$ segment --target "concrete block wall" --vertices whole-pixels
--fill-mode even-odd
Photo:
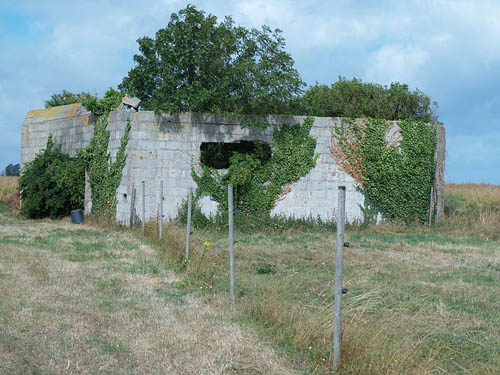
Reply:
[[[287,117],[269,116],[268,121],[272,126],[265,130],[243,128],[237,120],[214,114],[186,113],[157,115],[148,111],[133,112],[117,110],[108,115],[108,129],[110,133],[109,151],[113,158],[118,149],[127,121],[131,122],[127,152],[128,156],[120,185],[117,190],[117,221],[125,225],[129,224],[131,213],[131,200],[133,189],[136,188],[135,215],[142,221],[142,181],[145,181],[145,221],[157,219],[160,199],[160,181],[163,181],[164,214],[167,219],[175,219],[181,202],[187,198],[189,188],[197,188],[191,176],[192,165],[199,173],[200,147],[203,142],[214,142],[261,141],[273,147],[273,129],[282,124],[294,124],[305,119],[300,116]],[[363,195],[356,191],[356,183],[350,176],[338,169],[330,150],[332,129],[339,119],[316,117],[311,132],[317,141],[316,152],[319,156],[316,166],[309,174],[286,187],[286,193],[276,203],[270,214],[298,218],[320,218],[327,221],[334,220],[336,214],[338,186],[345,185],[347,190],[346,215],[349,222],[362,220]],[[22,164],[31,161],[39,151],[45,147],[48,135],[52,133],[55,141],[61,144],[63,151],[72,153],[88,144],[93,133],[93,128],[96,118],[78,104],[28,112],[22,128]],[[203,210],[213,212],[215,202],[203,198]]]
[[[93,133],[93,127],[92,125],[95,121],[95,117],[78,103],[69,105],[40,110],[30,110],[27,114],[22,127],[21,165],[22,165],[34,159],[37,154],[45,148],[49,134],[52,134],[55,143],[61,145],[61,151],[73,154],[79,148],[85,147],[89,143]]]

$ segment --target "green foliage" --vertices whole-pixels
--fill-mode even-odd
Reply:
[[[230,166],[226,174],[222,175],[216,170],[202,164],[202,175],[197,175],[193,168],[192,175],[198,187],[195,198],[206,195],[210,196],[214,200],[219,203],[220,212],[226,212],[227,206],[227,185],[232,184],[234,188],[234,195],[235,207],[241,210],[266,217],[272,208],[276,199],[283,191],[284,185],[296,181],[301,177],[306,175],[315,165],[317,157],[314,153],[316,141],[309,133],[314,121],[312,118],[306,118],[302,124],[292,125],[283,125],[274,131],[275,146],[271,158],[264,163],[254,155],[234,153],[230,160]]]
[[[5,169],[5,176],[20,176],[20,165],[19,163],[17,164],[9,164]]]
[[[256,269],[256,273],[262,275],[276,274],[277,272],[274,265],[269,263],[267,263],[260,266]]]
[[[325,85],[316,85],[309,88],[302,98],[303,112],[311,116],[364,118],[369,117],[390,120],[399,120],[410,118],[437,123],[437,102],[431,102],[430,98],[419,90],[410,91],[406,84],[392,83],[389,87],[376,84],[363,82],[359,79],[348,80],[339,76],[339,80],[329,87]]]
[[[145,37],[138,39],[140,54],[134,56],[135,66],[123,80],[118,88],[141,99],[141,105],[144,109],[172,113],[180,111],[244,114],[294,114],[304,84],[294,66],[293,58],[284,51],[285,43],[280,30],[272,30],[264,25],[261,30],[237,27],[229,16],[218,23],[216,17],[198,10],[190,4],[185,9],[173,14],[167,27],[157,31],[155,38]],[[248,124],[259,127],[266,123],[256,118],[249,118]]]
[[[50,134],[45,150],[42,153],[38,154],[32,162],[26,164],[23,170],[23,174],[20,179],[20,189],[22,202],[21,209],[21,213],[26,216],[32,218],[38,218],[49,217],[53,218],[68,215],[71,210],[83,207],[84,193],[84,168],[82,164],[78,159],[61,152],[59,147],[55,146]]]
[[[269,146],[263,143],[251,141],[239,141],[241,142],[232,143],[214,142],[202,143],[200,150],[200,162],[205,165],[219,169],[225,169],[229,167],[229,158],[236,152],[243,154],[252,154],[263,163],[266,163],[270,158],[272,154],[271,149]]]
[[[94,127],[94,133],[89,145],[84,149],[79,151],[79,156],[83,162],[87,169],[92,193],[92,213],[99,215],[113,215],[116,207],[116,192],[121,180],[123,167],[125,166],[127,156],[125,151],[128,141],[128,135],[130,128],[130,122],[128,121],[123,135],[121,139],[121,144],[113,162],[108,152],[108,146],[110,134],[106,129],[107,125],[107,118],[101,118],[96,123]]]
[[[69,104],[80,103],[88,110],[97,116],[107,115],[111,110],[117,108],[125,94],[110,87],[106,92],[103,98],[98,98],[97,96],[84,92],[76,94],[63,90],[62,94],[53,94],[50,100],[45,101],[45,107],[47,108]]]
[[[360,124],[354,121],[345,121],[334,129],[334,139],[341,151],[339,163],[351,166],[350,174],[360,182],[360,189],[365,197],[366,206],[370,211],[374,210],[381,213],[384,218],[401,220],[407,223],[427,221],[431,190],[434,182],[435,168],[436,163],[434,158],[437,142],[436,127],[417,120],[407,119],[398,123],[402,137],[399,143],[388,143],[386,139],[386,131],[389,124],[383,119],[370,120],[365,124]],[[338,153],[334,156],[339,157]]]
[[[130,129],[130,122],[128,122],[114,161],[107,152],[110,134],[106,129],[107,121],[105,117],[113,109],[118,107],[125,94],[110,88],[101,99],[86,93],[74,94],[64,90],[62,94],[54,94],[46,104],[46,108],[65,104],[80,103],[95,115],[101,117],[94,126],[94,134],[89,145],[84,149],[79,149],[77,158],[71,158],[67,155],[61,153],[59,149],[53,145],[52,137],[49,137],[46,150],[27,166],[27,172],[23,176],[25,184],[22,197],[23,201],[22,211],[29,217],[41,217],[48,216],[55,217],[67,214],[67,206],[74,208],[83,206],[85,183],[85,169],[87,169],[92,193],[92,212],[99,215],[112,215],[116,207],[116,190],[120,183],[122,175],[122,170],[126,162],[125,150],[128,142],[128,133]]]
[[[171,286],[176,289],[182,289],[190,286],[193,284],[188,280],[184,280],[186,281],[175,281],[171,283]]]
[[[106,115],[112,110],[116,108],[120,105],[121,101],[125,95],[125,93],[115,90],[110,87],[106,92],[103,98],[100,99],[94,96],[85,97],[82,103],[83,106],[97,116],[101,116]]]
[[[53,94],[49,100],[45,101],[45,108],[49,108],[59,106],[70,104],[78,103],[82,103],[83,101],[88,100],[95,97],[89,93],[85,92],[77,93],[76,94],[65,90],[63,90],[61,94]]]
[[[205,228],[212,228],[217,227],[223,224],[221,221],[221,217],[219,216],[208,218],[204,215],[196,199],[192,199],[191,222],[191,226],[198,229]],[[185,224],[187,223],[188,203],[187,199],[181,203],[178,212],[178,219],[180,223]]]

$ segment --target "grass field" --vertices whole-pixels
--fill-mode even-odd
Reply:
[[[484,239],[491,239],[500,240],[500,185],[480,184],[447,184],[445,188],[445,209],[446,217],[441,224],[436,228],[441,231],[446,231],[455,235],[471,235],[478,236]]]
[[[19,204],[19,200],[17,191],[18,189],[18,183],[19,177],[10,177],[0,176],[0,209],[2,209],[2,206],[6,206],[12,209],[16,209]]]
[[[233,313],[224,307],[207,303],[198,289],[164,267],[156,250],[146,245],[133,233],[120,230],[104,230],[91,227],[73,225],[66,221],[28,221],[0,214],[0,374],[277,374],[291,374],[295,373],[289,364],[253,334],[232,321]]]
[[[343,374],[394,374],[453,373],[496,374],[500,365],[500,273],[499,242],[427,232],[399,233],[363,232],[349,232],[347,238],[352,245],[345,252],[344,286],[350,291],[344,297],[344,325],[342,364]],[[295,365],[316,373],[327,373],[331,357],[331,337],[333,302],[333,279],[335,234],[301,233],[274,230],[266,233],[236,232],[236,281],[239,297],[237,303],[241,318],[261,325],[279,348],[295,359]],[[191,279],[202,283],[211,290],[228,291],[227,235],[218,231],[198,231],[193,232],[195,248],[187,272]],[[179,259],[183,244],[173,245],[177,238],[182,238],[182,229],[172,227],[164,245],[170,259]],[[477,341],[496,350],[470,342]],[[205,241],[211,242],[209,247],[202,245]]]
[[[297,231],[276,229],[236,230],[236,282],[238,298],[232,306],[228,301],[228,266],[227,233],[222,230],[193,230],[190,263],[183,263],[184,229],[176,223],[166,226],[163,240],[159,241],[153,224],[148,225],[144,239],[130,231],[71,226],[64,222],[26,222],[5,215],[0,217],[0,284],[0,357],[7,356],[8,369],[20,367],[25,372],[65,372],[63,358],[70,358],[69,368],[76,372],[111,372],[160,373],[166,369],[168,373],[302,373],[325,374],[330,373],[335,233],[324,229]],[[497,374],[500,367],[500,255],[499,228],[493,225],[498,218],[496,187],[481,185],[447,185],[447,196],[455,194],[458,202],[447,206],[448,217],[434,228],[381,225],[362,229],[350,228],[345,239],[352,244],[345,252],[344,286],[350,291],[343,297],[343,347],[340,374]],[[177,341],[164,339],[173,330],[180,333],[200,327],[194,338]],[[466,226],[487,214],[487,225]],[[272,344],[277,355],[261,341]],[[228,365],[234,355],[238,365]],[[470,201],[489,202],[473,206]],[[244,332],[256,332],[259,338]],[[210,328],[222,334],[218,337]]]

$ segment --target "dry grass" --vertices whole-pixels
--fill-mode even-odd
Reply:
[[[0,176],[0,204],[4,204],[11,209],[18,209],[19,207],[18,180],[20,179],[17,177],[12,177]]]
[[[27,281],[5,278],[4,263],[0,264],[1,301],[0,318],[0,357],[9,354],[9,364],[19,372],[64,372],[62,356],[71,357],[72,372],[198,373],[221,373],[288,373],[291,368],[245,330],[226,322],[232,320],[253,328],[296,368],[311,374],[330,374],[335,233],[301,233],[277,230],[236,232],[236,279],[238,295],[234,310],[227,309],[228,277],[227,232],[215,230],[194,230],[189,263],[184,262],[184,228],[174,225],[165,226],[163,239],[159,241],[154,223],[147,225],[145,235],[151,246],[139,242],[128,232],[93,229],[88,237],[102,247],[99,252],[86,252],[80,241],[64,237],[51,246],[50,222],[38,222],[34,236],[41,236],[36,245],[44,252],[33,258],[22,258],[34,248],[24,238],[29,238],[20,225],[0,226],[0,255],[8,267],[14,248],[25,249],[15,274],[33,274],[40,278]],[[346,240],[352,243],[345,253],[344,287],[350,289],[343,299],[344,327],[341,374],[496,374],[500,365],[500,351],[484,347],[448,334],[452,333],[494,347],[500,347],[500,241],[498,215],[498,186],[450,185],[445,188],[448,200],[446,220],[434,228],[386,224],[349,232]],[[69,301],[69,313],[56,303],[45,318],[38,315],[32,298],[45,305],[44,295],[57,302]],[[38,333],[34,321],[48,325],[53,316],[60,316],[74,334],[52,328]],[[162,259],[185,276],[176,279],[157,262],[154,248],[161,249]],[[66,243],[73,246],[71,253],[48,251]],[[184,339],[177,327],[184,331],[207,330],[201,336],[194,332]],[[57,287],[51,275],[57,276],[67,284]],[[47,290],[35,291],[33,285],[43,285],[47,279]],[[211,362],[209,356],[220,348],[222,353]],[[109,223],[94,222],[97,227],[107,227]],[[92,319],[82,319],[90,308]],[[205,336],[212,345],[205,351]],[[222,336],[212,335],[210,329],[221,332]],[[183,281],[174,289],[172,282]],[[75,230],[73,225],[57,224]],[[164,336],[175,337],[174,344]],[[460,268],[460,264],[477,268]],[[31,293],[38,297],[23,298]]]
[[[463,184],[448,183],[445,187],[446,189],[446,194],[456,194],[464,196],[469,197],[469,200],[473,200],[482,203],[493,203],[497,205],[500,204],[500,185],[484,184],[463,183]]]
[[[11,374],[41,373],[62,374],[94,374],[98,373],[135,374],[277,374],[294,373],[290,366],[251,333],[231,321],[233,314],[230,310],[217,308],[204,302],[208,298],[218,300],[212,295],[200,295],[199,289],[181,282],[180,286],[171,283],[184,280],[167,269],[158,259],[156,250],[138,240],[132,233],[121,230],[98,229],[94,227],[72,225],[66,221],[21,221],[1,215],[2,222],[0,236],[0,347],[0,373]]]
[[[447,184],[445,187],[445,218],[440,224],[437,229],[458,235],[473,235],[488,239],[500,239],[500,186],[496,185],[482,184]]]
[[[500,351],[485,348],[444,332],[449,332],[500,348],[500,271],[499,242],[470,237],[458,237],[425,228],[403,228],[386,225],[375,230],[355,231],[348,233],[347,239],[352,244],[345,254],[345,285],[350,291],[344,297],[343,315],[345,327],[343,337],[342,374],[404,374],[451,373],[496,374],[500,364]],[[239,296],[236,305],[243,321],[248,319],[262,327],[263,336],[271,339],[277,347],[289,356],[296,366],[314,374],[330,373],[333,296],[333,280],[335,233],[321,235],[271,230],[257,233],[237,232],[236,282]],[[194,230],[192,256],[186,267],[189,279],[219,293],[228,293],[228,273],[227,233],[218,231]],[[181,265],[184,248],[184,229],[166,225],[166,236],[161,246],[174,264]],[[483,269],[477,271],[452,265],[463,264]],[[149,235],[154,237],[154,227],[150,227]],[[204,241],[210,241],[211,247],[204,247]]]

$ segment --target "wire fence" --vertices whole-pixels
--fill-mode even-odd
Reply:
[[[348,308],[358,308],[362,302],[371,304],[370,309],[379,311],[390,316],[399,318],[402,322],[410,321],[444,335],[455,338],[494,352],[500,352],[499,339],[498,335],[488,330],[483,329],[480,333],[486,338],[495,340],[495,344],[474,338],[466,334],[456,332],[445,327],[430,322],[415,316],[410,310],[402,311],[396,307],[388,308],[382,300],[377,291],[363,290],[367,287],[353,287],[351,291],[341,287],[342,293],[347,293],[346,300]],[[334,331],[334,336],[341,337],[337,330],[336,323],[341,320],[336,300],[342,300],[338,295],[339,291],[338,286],[344,283],[333,280],[332,274],[323,272],[319,275],[312,272],[297,272],[293,269],[281,282],[304,289],[309,288],[316,293],[315,298],[310,298],[310,304],[305,304],[304,307],[314,308],[324,313],[333,311],[335,306]],[[349,247],[345,254],[360,254],[380,256],[398,260],[402,262],[421,266],[426,268],[449,267],[465,270],[471,272],[490,275],[496,277],[500,274],[499,270],[476,265],[453,262],[445,259],[430,260],[419,256],[415,256],[403,251],[380,250],[363,244],[356,246],[346,243],[340,242],[337,235],[336,254],[339,248]],[[231,229],[234,225],[233,214],[246,218],[269,228],[282,230],[304,236],[306,240],[316,240],[334,244],[336,235],[335,231],[320,233],[296,228],[279,221],[263,218],[237,208],[229,204],[229,236],[230,260],[229,264],[230,284],[229,288],[232,301],[235,301],[235,287],[235,264],[234,233]],[[188,217],[186,231],[186,238],[185,261],[187,262],[189,258],[191,227],[191,202],[188,202]],[[261,291],[246,287],[244,292],[248,295],[257,296]],[[341,344],[333,344],[334,369],[336,367],[336,356]],[[143,184],[142,195],[142,212],[143,224],[146,220],[144,209],[145,205],[144,198],[145,194]],[[316,242],[312,242],[307,246],[315,246]],[[160,211],[163,212],[162,206],[160,201]],[[163,198],[163,192],[161,192],[161,201]],[[340,260],[336,259],[335,266]],[[338,271],[336,267],[336,280]],[[357,293],[360,289],[362,294]],[[162,223],[160,218],[160,228]]]
[[[406,258],[406,260],[412,263],[429,267],[443,266],[466,269],[472,271],[490,273],[500,275],[500,271],[493,269],[484,268],[463,264],[457,263],[453,263],[445,261],[440,260],[435,263],[424,262],[421,258],[413,257],[410,256],[406,253],[399,253],[387,250],[380,250],[368,247],[353,247],[354,250],[366,253],[374,253],[382,255],[389,257],[393,257]]]
[[[431,263],[423,261],[422,258],[411,256],[406,253],[399,253],[387,250],[380,250],[369,247],[360,247],[350,246],[351,250],[367,253],[374,253],[390,257],[405,257],[407,260],[416,264],[432,267],[439,265],[457,268],[463,268],[469,270],[481,272],[486,272],[500,275],[500,271],[493,269],[484,268],[465,264],[455,263],[440,260],[435,263]],[[257,221],[266,224],[275,228],[280,228],[280,229],[302,234],[315,238],[330,239],[335,235],[331,234],[321,234],[308,232],[289,227],[263,219],[238,209],[234,209],[235,213],[238,213]]]
[[[441,266],[457,268],[475,272],[487,273],[491,275],[500,275],[500,271],[481,267],[439,260],[432,263],[424,261],[422,258],[411,256],[406,253],[399,253],[387,250],[380,250],[369,247],[357,247],[350,244],[349,249],[360,253],[381,255],[387,257],[394,258],[398,258],[403,261],[408,262],[426,267],[437,267]],[[430,328],[452,337],[477,345],[490,350],[500,352],[500,346],[494,345],[479,341],[436,325],[414,317],[396,310],[380,307],[381,310],[388,314],[401,317]],[[263,219],[247,212],[235,208],[234,212],[256,221],[262,224],[266,224],[272,228],[276,228],[300,234],[309,236],[316,239],[327,239],[332,240],[335,234],[329,234],[313,233],[301,230]],[[291,272],[290,276],[313,283],[323,283],[317,278],[309,277],[303,274]],[[355,298],[363,298],[364,296],[360,294],[353,293],[349,290],[348,295]],[[332,291],[333,283],[333,279],[324,287],[328,290]],[[309,306],[324,309],[332,309],[332,305],[328,306]],[[495,337],[498,341],[498,337],[492,332],[486,331],[485,333]]]

